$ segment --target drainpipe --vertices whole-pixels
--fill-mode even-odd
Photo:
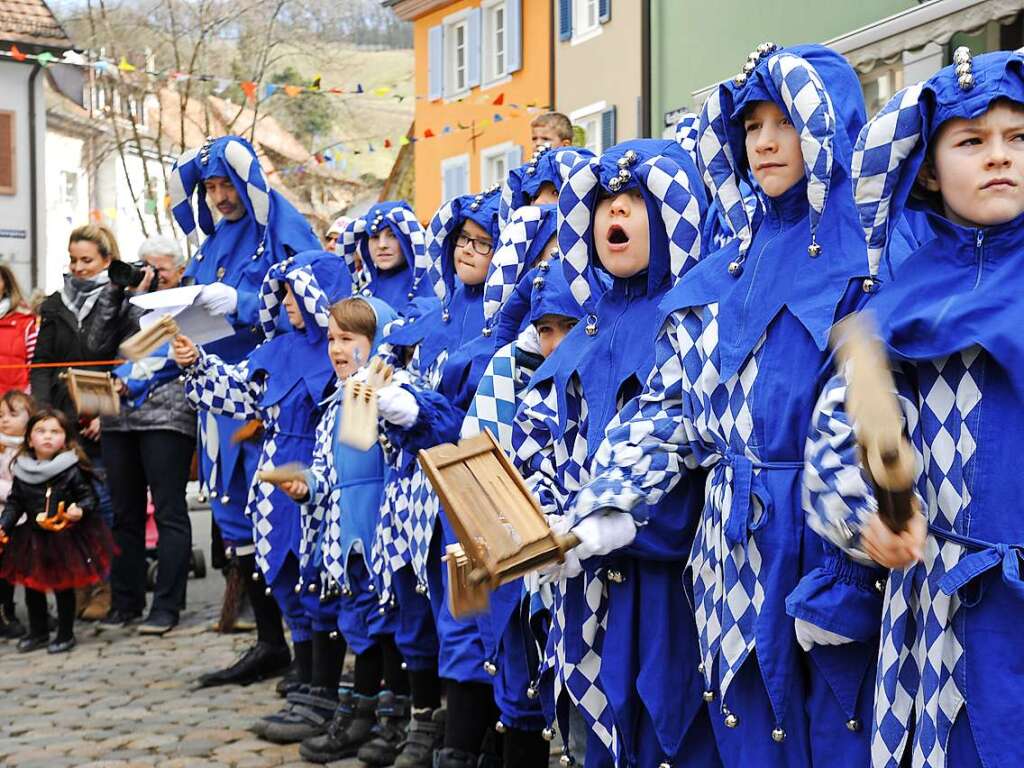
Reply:
[[[651,76],[652,72],[651,51],[651,0],[642,0],[641,15],[641,115],[640,136],[645,137],[651,137],[651,126],[652,122],[651,111],[652,107],[651,98]]]
[[[38,196],[37,139],[36,132],[37,110],[35,85],[36,79],[42,70],[41,66],[36,62],[28,79],[29,89],[29,142],[30,164],[30,220],[31,240],[30,257],[31,285],[33,289],[38,285],[39,274],[39,249]]]
[[[557,110],[559,106],[555,103],[556,95],[556,81],[555,62],[556,58],[555,54],[557,42],[557,35],[555,13],[555,2],[548,3],[549,11],[549,25],[550,31],[549,54],[549,93],[548,102],[552,111]]]

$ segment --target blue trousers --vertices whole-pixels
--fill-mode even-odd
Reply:
[[[268,585],[276,602],[289,629],[293,642],[303,642],[311,639],[312,621],[303,603],[303,595],[294,590],[299,581],[299,563],[297,557],[293,554],[289,554],[286,558],[273,581]]]

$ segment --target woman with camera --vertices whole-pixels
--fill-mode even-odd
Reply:
[[[145,606],[146,562],[145,532],[148,494],[152,495],[158,534],[156,582],[149,614],[138,629],[141,634],[162,635],[175,626],[185,602],[192,536],[185,494],[195,445],[196,413],[186,401],[179,368],[164,350],[157,350],[147,359],[122,365],[114,371],[122,397],[120,416],[102,418],[102,451],[114,513],[113,534],[120,551],[114,560],[111,577],[112,601],[109,613],[101,622],[103,627],[123,626],[141,619]],[[185,263],[179,244],[165,236],[153,236],[140,245],[137,265],[121,264],[110,270],[111,280],[124,286],[119,295],[120,307],[111,314],[133,318],[131,323],[117,328],[109,342],[116,347],[137,329],[138,309],[128,304],[132,295],[179,286]]]

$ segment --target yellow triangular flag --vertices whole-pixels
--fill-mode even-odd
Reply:
[[[132,72],[136,71],[136,67],[128,62],[125,56],[122,56],[118,64],[118,69],[123,72]]]

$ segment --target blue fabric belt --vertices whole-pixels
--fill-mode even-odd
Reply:
[[[1024,599],[1024,581],[1021,577],[1021,568],[1024,546],[1001,543],[993,543],[964,536],[929,524],[929,531],[939,539],[958,544],[973,551],[965,556],[940,579],[938,585],[946,595],[952,595],[977,577],[997,567],[1001,567],[1003,581],[1017,597]]]
[[[752,460],[740,454],[722,453],[722,461],[714,467],[715,476],[714,484],[721,485],[724,479],[721,475],[727,465],[733,469],[733,494],[730,514],[724,532],[727,539],[733,546],[745,543],[751,527],[754,469],[771,471],[782,470],[802,470],[805,461],[762,461]]]

